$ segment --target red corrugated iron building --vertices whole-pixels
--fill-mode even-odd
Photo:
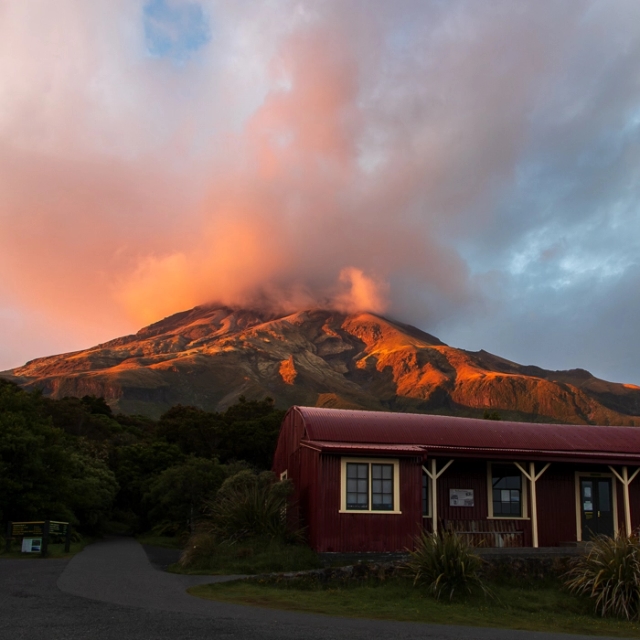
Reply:
[[[307,528],[311,547],[320,552],[391,552],[411,548],[420,529],[453,529],[475,545],[501,547],[509,546],[548,547],[587,540],[595,535],[634,530],[640,526],[640,479],[634,481],[640,468],[640,429],[632,427],[591,426],[520,423],[426,415],[296,407],[290,408],[283,421],[273,465],[276,475],[292,479],[300,519]]]

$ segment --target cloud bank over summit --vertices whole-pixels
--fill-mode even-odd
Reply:
[[[237,305],[268,303],[287,310],[320,305],[374,310],[416,325],[457,346],[488,350],[520,362],[555,368],[584,367],[608,379],[639,383],[640,272],[640,5],[634,0],[543,2],[483,1],[282,1],[277,2],[146,0],[8,0],[0,5],[0,331],[0,370],[36,356],[83,347],[133,330],[174,312],[211,301]]]

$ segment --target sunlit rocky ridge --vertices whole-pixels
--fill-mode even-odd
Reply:
[[[200,307],[168,317],[137,332],[82,351],[37,359],[2,374],[27,388],[38,388],[55,397],[92,395],[103,396],[115,410],[157,416],[175,404],[192,405],[209,410],[222,410],[243,396],[249,399],[272,397],[281,408],[294,404],[482,416],[486,410],[499,412],[501,418],[593,424],[640,425],[640,387],[601,381],[584,370],[552,371],[517,364],[483,351],[471,352],[453,348],[419,329],[369,313],[347,314],[325,309],[313,309],[288,315],[269,315],[261,311],[223,307]]]

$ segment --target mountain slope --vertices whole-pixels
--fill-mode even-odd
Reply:
[[[34,360],[3,375],[28,388],[38,387],[54,397],[93,395],[103,396],[118,411],[156,416],[175,404],[190,404],[209,410],[225,409],[242,395],[250,399],[272,396],[281,407],[296,404],[408,411],[425,411],[477,415],[487,409],[496,410],[505,418],[582,423],[640,425],[640,387],[605,382],[582,370],[555,372],[516,364],[483,351],[469,352],[453,348],[419,329],[367,313],[349,315],[318,309],[275,318],[256,311],[225,308],[197,307],[148,326],[134,335],[119,338],[87,350]]]

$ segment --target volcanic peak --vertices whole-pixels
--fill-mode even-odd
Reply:
[[[55,397],[101,395],[117,410],[156,416],[174,404],[189,404],[209,410],[225,409],[242,395],[250,399],[272,396],[280,407],[298,404],[389,410],[442,412],[463,415],[481,415],[484,410],[498,411],[504,418],[606,424],[640,424],[640,388],[599,380],[584,370],[552,371],[521,365],[483,351],[471,352],[453,348],[415,327],[366,312],[348,314],[326,309],[311,309],[289,314],[275,314],[255,310],[205,305],[170,316],[137,332],[82,351],[33,360],[18,368],[3,374],[28,388],[38,387]]]

